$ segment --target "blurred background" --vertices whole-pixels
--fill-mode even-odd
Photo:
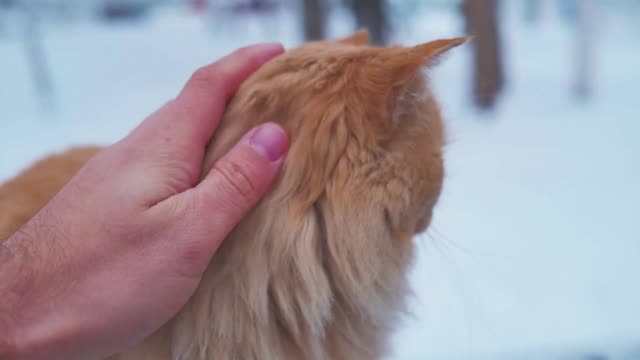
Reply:
[[[177,93],[193,71],[241,46],[262,41],[280,41],[290,48],[308,39],[335,38],[367,26],[377,44],[397,43],[411,45],[443,37],[473,34],[477,40],[452,51],[430,74],[448,124],[449,143],[446,149],[447,177],[431,230],[416,240],[420,250],[411,278],[416,293],[411,302],[412,314],[394,336],[392,359],[554,359],[581,360],[640,359],[640,237],[638,209],[640,202],[640,96],[636,87],[640,80],[640,0],[201,0],[0,0],[0,181],[5,180],[40,156],[78,144],[109,144],[126,135],[141,120]]]

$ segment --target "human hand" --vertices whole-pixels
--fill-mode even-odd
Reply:
[[[286,133],[275,124],[267,123],[251,131],[198,183],[205,147],[223,114],[226,104],[241,82],[267,61],[283,51],[281,45],[260,45],[242,49],[213,64],[196,71],[177,97],[148,118],[126,138],[101,152],[88,163],[53,200],[0,248],[0,358],[33,359],[76,359],[101,358],[126,349],[152,334],[178,312],[195,290],[210,259],[224,238],[267,190],[281,167],[288,144]]]

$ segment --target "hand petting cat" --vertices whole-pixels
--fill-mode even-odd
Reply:
[[[103,358],[129,347],[152,334],[180,310],[195,290],[210,259],[224,238],[269,188],[279,171],[288,147],[287,133],[275,123],[262,124],[248,133],[201,178],[201,171],[205,149],[223,114],[228,101],[242,82],[263,64],[284,51],[281,45],[265,44],[244,48],[195,72],[179,95],[145,120],[129,136],[96,154],[50,202],[0,247],[0,359],[78,359]]]

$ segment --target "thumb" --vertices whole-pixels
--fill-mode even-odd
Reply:
[[[178,201],[184,204],[190,204],[191,213],[186,221],[191,233],[204,235],[213,253],[220,243],[238,223],[264,195],[276,177],[282,165],[288,146],[288,138],[286,132],[279,126],[273,123],[265,123],[249,131],[231,150],[215,163],[213,167],[202,181],[195,187],[178,195]]]
[[[181,239],[178,246],[179,252],[183,253],[182,260],[183,273],[199,277],[224,239],[266,192],[276,177],[282,165],[288,146],[288,136],[281,127],[273,123],[265,123],[248,132],[229,152],[219,159],[203,180],[195,187],[171,197],[152,208],[156,213],[161,212],[162,216],[150,216],[166,222],[168,214],[172,219],[165,230],[175,235]]]
[[[205,178],[193,190],[191,196],[198,196],[204,203],[204,210],[210,214],[212,212],[224,214],[231,226],[228,231],[255,205],[268,189],[282,166],[285,153],[288,147],[288,139],[284,130],[279,126],[273,123],[265,123],[249,131],[229,152],[216,162]]]

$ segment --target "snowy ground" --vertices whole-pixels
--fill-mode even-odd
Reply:
[[[416,295],[413,306],[414,315],[397,334],[393,359],[640,359],[640,232],[637,228],[637,206],[640,202],[640,117],[636,108],[640,99],[634,85],[640,83],[640,26],[620,22],[605,13],[596,43],[598,47],[597,97],[583,104],[570,97],[571,29],[552,16],[535,27],[524,27],[507,8],[505,30],[509,87],[500,107],[489,116],[473,113],[467,95],[468,75],[468,49],[457,49],[433,73],[435,88],[449,122],[451,142],[447,149],[448,178],[432,231],[418,240],[420,252],[412,278]],[[56,114],[44,114],[39,110],[19,36],[0,38],[0,179],[7,178],[39,156],[75,144],[110,143],[123,136],[144,117],[176,93],[193,70],[244,44],[266,40],[280,40],[290,47],[301,40],[292,30],[295,24],[288,12],[266,22],[264,31],[253,18],[249,29],[220,20],[214,26],[176,11],[166,11],[144,23],[118,26],[86,24],[48,26],[45,40],[56,88]],[[406,44],[461,33],[459,21],[452,13],[439,11],[430,14],[414,13],[397,36]],[[333,33],[347,33],[349,22],[339,16],[332,28]]]

